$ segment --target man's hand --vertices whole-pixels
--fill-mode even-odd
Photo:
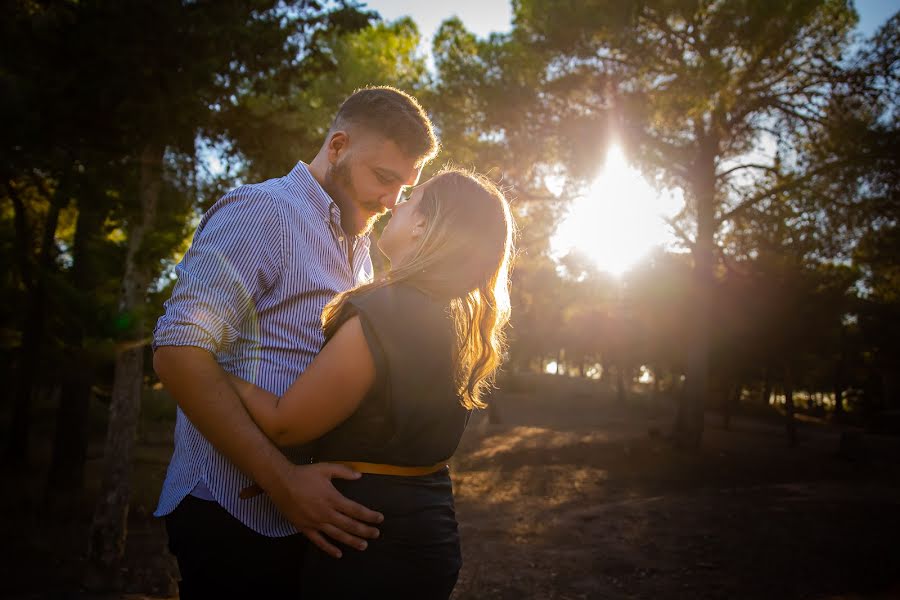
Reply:
[[[275,504],[287,519],[313,543],[324,552],[336,558],[341,558],[341,551],[328,541],[326,537],[362,551],[367,547],[366,539],[378,538],[379,530],[367,524],[377,524],[383,522],[383,515],[348,499],[338,492],[331,482],[332,478],[355,479],[360,477],[359,473],[345,466],[325,463],[308,465],[292,465],[285,476],[279,477],[279,483],[268,487],[267,491]]]
[[[311,465],[295,465],[260,431],[242,405],[226,374],[208,351],[190,346],[168,347],[158,348],[154,354],[154,367],[161,380],[185,414],[210,443],[267,492],[284,516],[322,550],[334,557],[340,557],[340,551],[325,539],[324,535],[349,546],[358,548],[368,539],[377,538],[379,531],[365,523],[379,523],[384,519],[381,515],[345,498],[332,485],[331,478],[356,479],[359,474],[342,465],[321,464]]]

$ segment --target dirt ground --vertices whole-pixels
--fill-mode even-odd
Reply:
[[[473,419],[452,465],[465,562],[453,598],[457,599],[698,598],[746,598],[875,599],[900,598],[900,438],[864,434],[863,447],[852,461],[837,455],[841,429],[830,425],[802,422],[798,448],[787,448],[777,415],[733,418],[729,432],[723,429],[719,415],[709,414],[701,452],[676,451],[663,439],[673,420],[671,403],[638,398],[621,407],[598,385],[565,382],[538,377],[520,393],[498,393],[496,400],[503,424],[490,424],[482,413]],[[86,494],[79,501],[48,503],[40,494],[41,470],[6,477],[18,492],[2,497],[0,529],[8,555],[0,564],[5,598],[54,598],[173,597],[175,565],[166,551],[163,524],[150,516],[171,449],[171,422],[158,418],[144,421],[136,467],[136,488],[123,578],[126,594],[99,597],[79,589],[87,529],[100,461],[100,440],[92,447]]]

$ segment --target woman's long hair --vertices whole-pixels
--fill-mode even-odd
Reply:
[[[402,282],[414,286],[435,299],[446,301],[455,331],[455,342],[452,355],[455,386],[463,406],[469,409],[486,407],[481,394],[492,385],[494,374],[501,362],[505,346],[504,328],[510,317],[509,278],[513,252],[514,225],[506,199],[500,190],[484,176],[455,169],[446,169],[427,182],[417,209],[426,221],[426,231],[410,259],[392,269],[384,278],[337,295],[324,309],[322,319],[326,339],[330,338],[343,322],[343,309],[348,299],[373,289]]]

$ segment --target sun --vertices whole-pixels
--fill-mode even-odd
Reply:
[[[603,169],[584,195],[573,199],[551,240],[551,252],[558,258],[574,250],[582,253],[591,259],[600,270],[620,276],[657,246],[671,247],[677,240],[663,218],[676,214],[683,205],[683,195],[676,191],[659,192],[634,168],[627,163],[620,146],[610,146]]]

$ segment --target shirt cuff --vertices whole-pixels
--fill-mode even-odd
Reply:
[[[163,327],[157,327],[153,335],[152,350],[156,351],[160,346],[192,346],[206,350],[215,356],[218,352],[219,348],[210,332],[195,323],[182,323],[174,324],[170,323]]]

